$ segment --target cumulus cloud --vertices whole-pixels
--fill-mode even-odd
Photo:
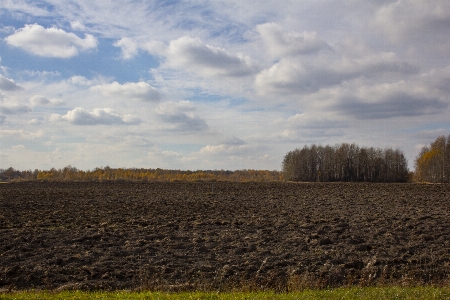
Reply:
[[[81,21],[77,20],[75,21],[70,22],[71,28],[75,30],[80,30],[84,31],[86,28],[85,26]]]
[[[384,38],[395,46],[399,46],[408,49],[408,54],[413,54],[416,56],[428,59],[429,55],[438,55],[446,59],[450,50],[450,41],[447,34],[450,30],[450,2],[446,0],[435,0],[431,1],[423,0],[415,1],[395,1],[378,9],[371,24],[377,33],[379,37]],[[435,56],[434,61],[440,62]]]
[[[140,48],[155,56],[164,57],[167,49],[167,47],[163,42],[159,41],[151,40],[153,41],[149,41],[140,46]]]
[[[193,132],[199,132],[208,130],[209,128],[205,120],[201,118],[194,113],[195,109],[193,103],[189,101],[185,101],[173,102],[170,101],[162,103],[157,107],[156,111],[159,117],[162,121],[168,125],[167,129],[172,131]]]
[[[168,46],[162,42],[153,40],[145,42],[140,42],[128,37],[124,37],[114,43],[114,46],[122,48],[122,59],[129,59],[133,57],[138,53],[139,49],[146,51],[150,54],[165,59],[166,66],[175,69],[181,69],[204,76],[216,76],[239,77],[251,75],[258,71],[256,64],[250,57],[240,54],[234,54],[229,52],[222,48],[208,45],[204,43],[198,38],[193,38],[188,36],[184,36],[170,42]]]
[[[99,83],[97,80],[90,80],[83,76],[77,75],[76,75],[69,78],[68,81],[71,84],[81,86],[90,86]]]
[[[257,71],[255,64],[249,57],[239,54],[232,54],[221,48],[215,47],[202,43],[200,39],[185,36],[175,40],[171,41],[166,50],[165,55],[167,59],[167,64],[171,67],[177,69],[183,69],[206,76],[221,76],[238,77],[250,75]]]
[[[216,145],[208,145],[200,149],[200,153],[203,154],[221,154],[234,155],[246,152],[249,150],[249,147],[244,140],[241,139],[234,136],[221,142],[220,144]]]
[[[23,89],[19,86],[11,79],[6,78],[1,75],[0,76],[0,89],[7,91],[13,91]]]
[[[35,132],[26,131],[22,129],[0,129],[0,136],[5,137],[17,138],[22,139],[28,140],[43,137],[45,134],[43,130],[39,130]]]
[[[154,143],[148,139],[144,137],[140,136],[127,136],[124,141],[126,144],[127,145],[133,147],[133,148],[148,149],[154,146]]]
[[[3,114],[10,115],[21,114],[26,113],[31,111],[31,108],[27,106],[23,105],[1,105],[0,108],[0,112]]]
[[[148,149],[154,146],[154,143],[145,136],[133,132],[128,129],[126,129],[127,134],[125,135],[120,133],[108,131],[103,131],[102,134],[88,136],[86,141],[91,142],[100,142],[106,144],[113,144],[119,147],[122,147],[134,149],[139,148],[144,149]]]
[[[273,23],[265,23],[257,26],[256,30],[260,35],[263,40],[265,46],[271,55],[277,57],[281,57],[285,55],[308,54],[316,53],[325,49],[331,49],[329,45],[323,40],[318,37],[316,32],[309,32],[303,31],[302,33],[292,32],[285,32],[280,25]]]
[[[41,95],[33,95],[29,100],[32,106],[45,106],[49,105],[53,106],[62,105],[63,103],[63,101],[56,99],[54,99],[50,100]]]
[[[346,127],[348,126],[348,122],[340,120],[335,119],[331,119],[322,115],[318,116],[315,116],[309,113],[297,113],[287,119],[287,127],[291,129],[293,128],[314,129],[340,128]]]
[[[417,132],[414,134],[417,139],[424,141],[427,143],[436,139],[436,137],[441,136],[448,136],[448,130],[444,128],[436,128],[438,129],[425,130],[421,130]],[[427,144],[420,144],[415,146],[416,150],[420,151],[424,146],[427,146]]]
[[[421,85],[427,87],[432,91],[440,91],[446,95],[450,94],[450,66],[446,66],[446,67],[438,69],[432,69],[427,72],[422,74],[418,79]]]
[[[325,89],[311,95],[305,95],[305,100],[313,103],[310,107],[311,112],[320,110],[321,114],[336,115],[350,120],[355,119],[359,120],[390,119],[409,117],[422,117],[420,118],[410,118],[413,120],[426,119],[425,116],[440,114],[445,113],[448,109],[450,102],[448,101],[447,90],[442,90],[437,87],[441,84],[439,81],[443,73],[441,72],[433,72],[433,74],[422,74],[408,77],[408,80],[401,80],[390,83],[378,83],[371,81],[357,80],[340,85],[333,88]],[[436,86],[432,86],[431,82],[436,84]]]
[[[146,101],[158,101],[161,99],[161,95],[158,90],[153,87],[149,84],[145,82],[140,82],[136,83],[130,82],[124,84],[120,84],[117,82],[111,82],[113,83],[97,85],[92,87],[91,86],[91,90],[101,92],[102,95],[108,97],[117,97],[115,96],[124,97],[130,99],[134,99]]]
[[[42,119],[38,119],[34,118],[35,119],[30,119],[32,120],[28,121],[28,124],[33,125],[38,125],[42,123]]]
[[[245,144],[245,141],[241,139],[236,137],[237,136],[234,136],[230,138],[223,141],[223,144],[228,145],[234,146],[243,145]]]
[[[116,47],[120,47],[122,51],[122,57],[125,59],[129,59],[136,55],[138,51],[138,46],[136,42],[135,42],[131,39],[127,37],[124,37],[112,44]]]
[[[91,112],[80,107],[78,107],[68,112],[65,115],[53,114],[50,119],[53,121],[67,121],[75,125],[112,125],[139,124],[141,121],[137,118],[127,115],[123,116],[115,112],[109,108],[102,108],[104,109],[96,108]]]
[[[40,95],[33,95],[29,100],[31,104],[35,106],[42,105],[46,105],[50,104],[50,101],[46,98]]]
[[[48,16],[49,12],[43,7],[41,7],[42,3],[37,3],[21,1],[4,1],[2,4],[2,8],[4,8],[15,12],[19,14],[26,14],[34,16]]]
[[[67,32],[61,29],[55,27],[47,28],[37,24],[28,24],[24,27],[15,31],[15,33],[5,38],[5,40],[9,45],[20,48],[32,54],[45,57],[69,58],[75,56],[81,51],[85,51],[97,47],[97,41],[95,37],[89,34],[86,34],[84,39],[80,38],[76,34]]]
[[[423,95],[416,95],[405,92],[398,91],[385,95],[376,95],[376,101],[367,102],[367,98],[350,97],[350,98],[341,99],[341,102],[335,107],[341,112],[359,119],[385,119],[397,117],[404,117],[419,116],[438,113],[447,108],[449,104],[436,97],[432,97]],[[373,99],[375,97],[368,97],[369,99]]]
[[[202,148],[201,147],[200,153],[203,154],[218,154],[235,155],[239,155],[248,154],[251,150],[249,146],[247,145],[239,145],[233,146],[235,145],[218,144],[220,145],[208,145]]]
[[[440,39],[447,37],[450,29],[450,3],[446,0],[436,0],[432,1],[422,0],[410,1],[396,1],[382,7],[376,12],[374,23],[378,28],[382,28],[392,42],[398,43],[402,43],[406,41],[429,40],[433,40],[438,43],[448,41]]]
[[[251,150],[250,146],[245,143],[245,141],[234,136],[233,137],[224,141],[220,144],[216,145],[208,145],[200,149],[200,154],[219,155],[236,155],[249,154]]]
[[[300,58],[284,58],[269,68],[262,71],[255,77],[255,85],[259,94],[304,94],[317,92],[321,89],[337,85],[349,80],[360,78],[370,78],[374,79],[393,74],[402,75],[408,75],[417,73],[417,68],[407,63],[400,60],[392,53],[383,53],[363,55],[360,57],[347,57],[334,52],[323,56],[319,56],[314,60],[304,60]]]
[[[328,66],[323,66],[306,63],[298,60],[287,59],[283,59],[271,67],[260,72],[255,79],[255,83],[258,93],[263,94],[306,94],[315,92],[324,87],[336,85],[344,81],[356,76],[356,74],[351,72],[345,72],[344,69],[335,71]]]
[[[317,115],[306,113],[298,113],[289,117],[285,120],[279,121],[283,128],[282,132],[277,135],[276,139],[288,142],[306,141],[319,138],[324,139],[337,136],[342,136],[344,133],[344,129],[348,127],[348,122],[321,114]]]

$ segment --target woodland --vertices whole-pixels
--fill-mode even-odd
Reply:
[[[60,169],[40,170],[17,170],[11,167],[7,169],[0,169],[0,181],[40,180],[45,181],[119,181],[123,180],[137,181],[172,182],[180,181],[187,182],[211,181],[254,182],[287,181],[316,182],[417,182],[442,183],[450,183],[450,136],[440,136],[432,143],[423,147],[415,160],[415,169],[412,173],[408,168],[408,163],[402,151],[398,149],[387,148],[361,147],[355,144],[342,143],[332,146],[312,145],[290,151],[283,158],[281,171],[273,170],[252,170],[246,169],[233,171],[229,170],[178,170],[134,168],[124,168],[98,167],[92,170],[80,170],[70,165]]]
[[[238,170],[234,171],[226,170],[199,170],[195,171],[171,170],[156,168],[158,169],[130,168],[118,168],[102,167],[91,170],[84,171],[71,166],[67,166],[61,169],[39,170],[18,171],[12,168],[5,170],[0,170],[0,180],[6,181],[15,180],[15,181],[26,180],[59,181],[82,181],[86,182],[93,181],[135,181],[168,182],[175,182],[179,181],[188,182],[213,181],[254,182],[279,181],[282,180],[282,173],[278,171],[260,170]]]
[[[336,181],[345,182],[408,182],[408,173],[407,160],[400,150],[372,148],[361,148],[354,144],[344,143],[333,147],[328,145],[324,147],[319,145],[306,146],[287,153],[283,161],[283,178],[291,181],[324,182],[332,182]]]

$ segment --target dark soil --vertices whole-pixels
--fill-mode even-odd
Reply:
[[[270,289],[285,291],[305,288],[362,285],[449,283],[450,274],[450,185],[333,183],[236,183],[226,182],[204,183],[144,183],[122,182],[86,183],[68,182],[23,182],[0,185],[0,290],[17,289],[118,289],[183,290],[247,290]]]

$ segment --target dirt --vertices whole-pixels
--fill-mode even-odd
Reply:
[[[162,183],[110,182],[97,183],[64,182],[20,182],[0,185],[0,290],[17,289],[88,290],[99,289],[199,290],[268,289],[283,291],[305,288],[360,285],[449,283],[450,274],[450,185],[334,183],[234,183],[230,182]]]

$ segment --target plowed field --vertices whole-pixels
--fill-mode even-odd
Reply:
[[[0,185],[0,289],[129,289],[190,290],[271,289],[282,291],[312,287],[359,285],[444,283],[449,281],[450,271],[450,185],[334,183],[235,183],[228,182],[160,183],[107,182],[99,183],[63,182],[24,182]]]

